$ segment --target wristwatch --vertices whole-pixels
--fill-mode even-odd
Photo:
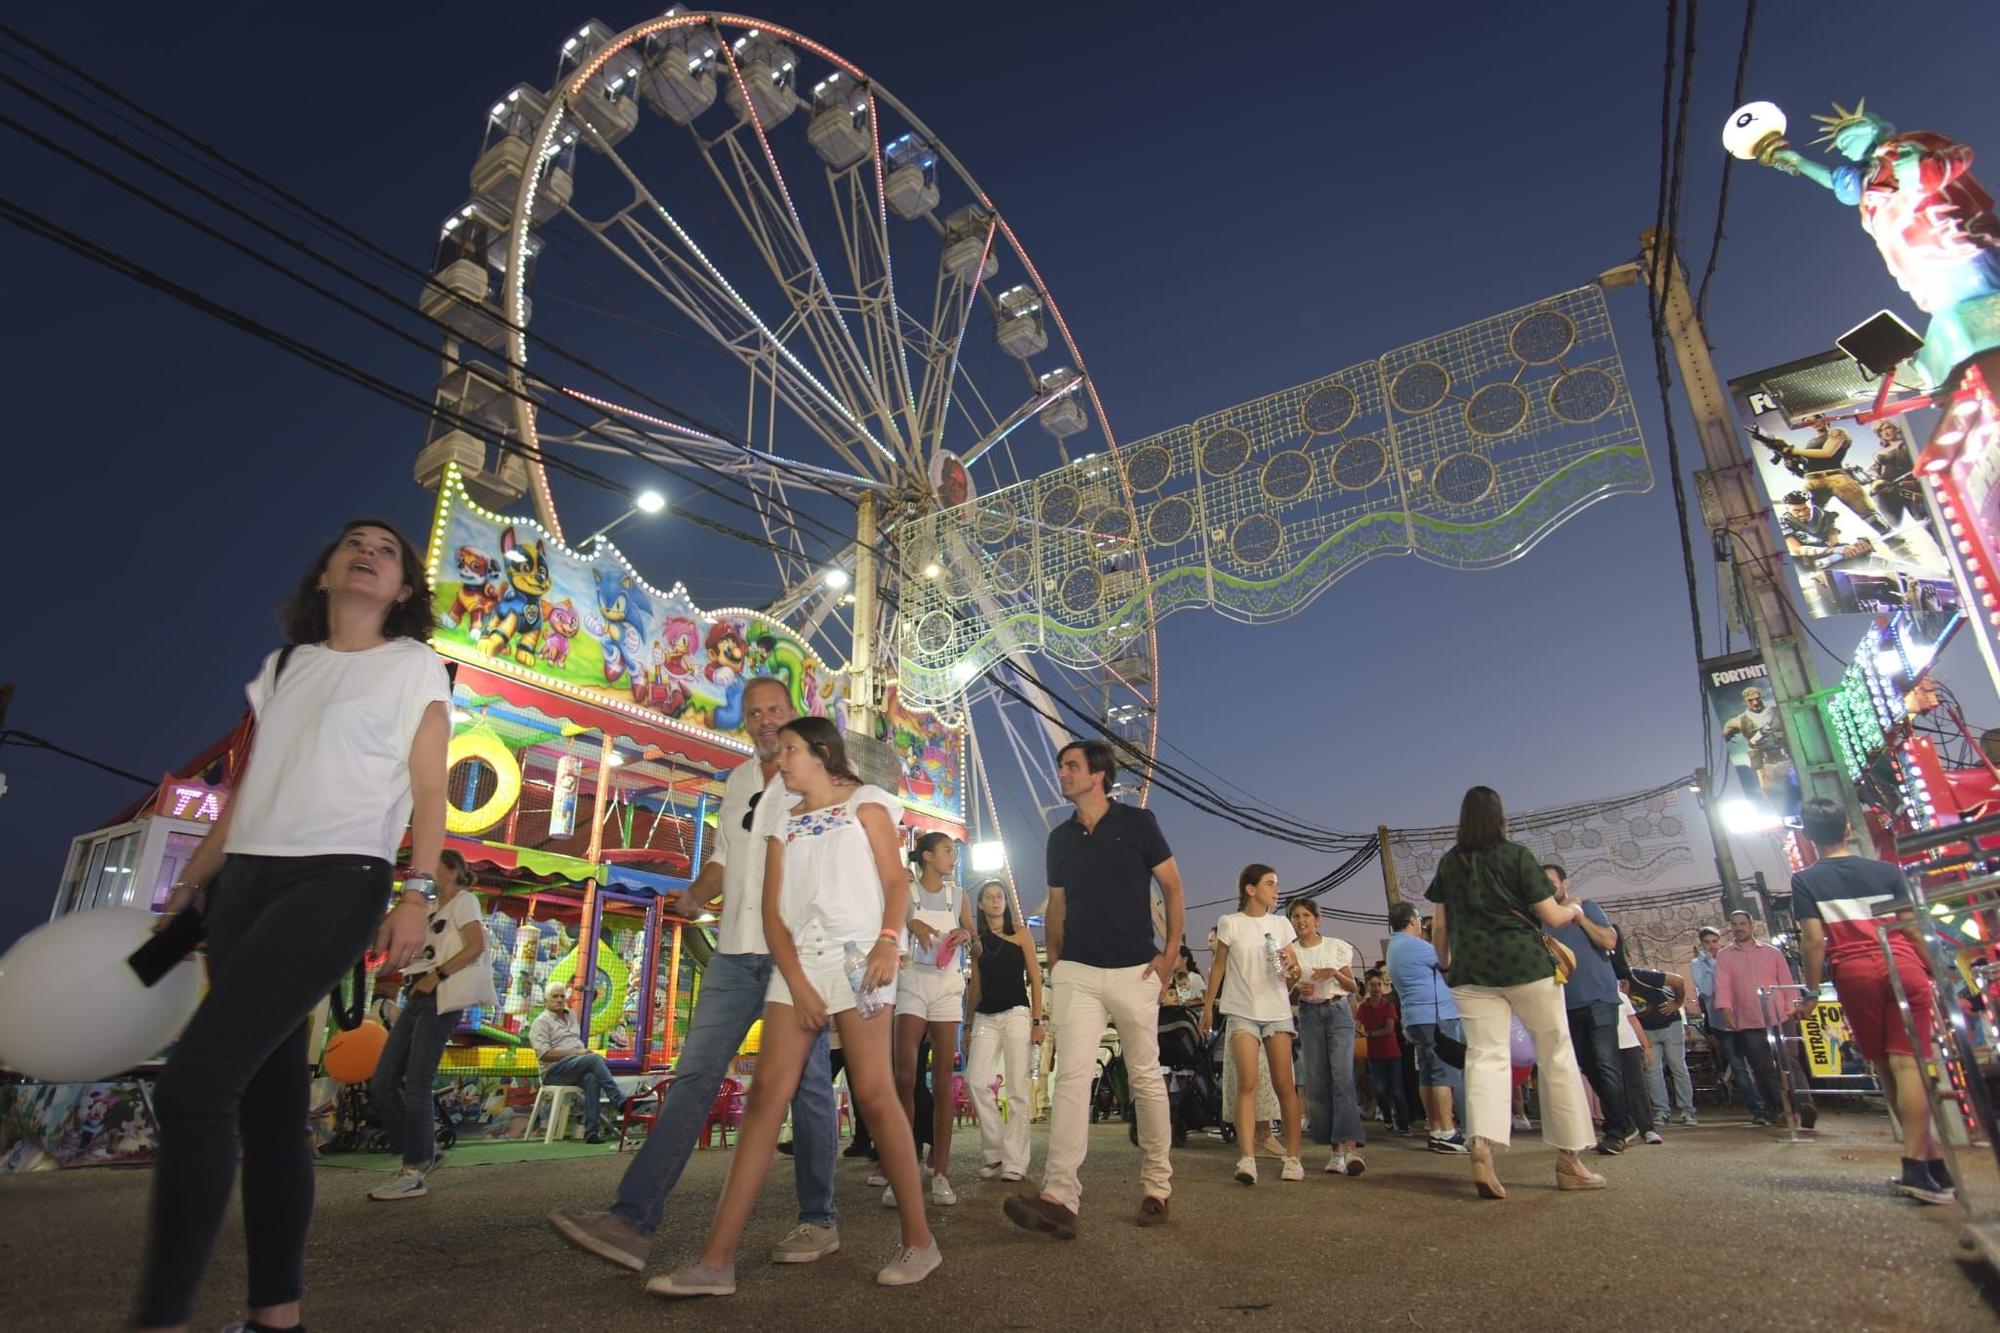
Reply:
[[[437,900],[437,889],[433,876],[420,872],[413,872],[405,877],[401,885],[401,892],[417,892],[422,895],[427,906],[435,908]]]

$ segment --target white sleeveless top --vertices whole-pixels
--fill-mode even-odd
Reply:
[[[960,927],[961,889],[954,881],[944,880],[939,893],[926,892],[919,877],[911,882],[911,910],[908,915],[908,921],[921,921],[941,934]],[[956,946],[941,964],[936,949],[922,948],[912,934],[909,945],[911,966],[934,972],[953,972],[962,970],[963,946]]]
[[[765,802],[759,812],[766,836],[779,842],[783,849],[783,874],[779,903],[780,917],[802,955],[840,949],[848,941],[870,949],[883,927],[884,904],[880,879],[868,838],[857,814],[862,805],[883,806],[892,824],[900,819],[901,807],[896,798],[879,788],[865,783],[852,791],[845,802],[812,812],[786,812],[763,822]]]

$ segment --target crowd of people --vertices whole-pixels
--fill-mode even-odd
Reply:
[[[835,1061],[878,1159],[882,1204],[897,1209],[901,1241],[877,1282],[919,1284],[944,1262],[925,1210],[953,1206],[950,1072],[969,1013],[967,1081],[979,1120],[982,1179],[1027,1182],[1034,1044],[1051,1030],[1056,1059],[1041,1183],[1006,1195],[1003,1214],[1022,1230],[1064,1240],[1078,1233],[1099,1044],[1115,1028],[1140,1155],[1139,1227],[1171,1220],[1173,1111],[1159,1056],[1162,1006],[1200,1004],[1200,1032],[1218,1031],[1230,1075],[1237,1181],[1258,1183],[1257,1148],[1279,1122],[1280,1181],[1303,1182],[1302,1136],[1328,1149],[1325,1172],[1351,1178],[1366,1171],[1364,1104],[1394,1131],[1412,1132],[1420,1108],[1431,1150],[1468,1156],[1478,1196],[1505,1199],[1495,1155],[1528,1120],[1516,1075],[1515,1028],[1531,1046],[1542,1128],[1560,1190],[1604,1189],[1583,1154],[1616,1156],[1669,1121],[1695,1123],[1686,1028],[1692,999],[1757,1118],[1814,1114],[1804,1080],[1772,1057],[1767,996],[1793,977],[1746,913],[1730,917],[1731,944],[1707,928],[1689,976],[1624,966],[1616,928],[1597,904],[1572,898],[1565,873],[1510,839],[1499,795],[1482,786],[1465,793],[1455,845],[1426,891],[1431,916],[1396,903],[1384,962],[1357,977],[1355,948],[1322,932],[1312,901],[1282,905],[1277,872],[1253,863],[1239,875],[1237,909],[1217,923],[1207,979],[1184,944],[1182,879],[1155,814],[1111,798],[1118,762],[1103,741],[1072,741],[1057,754],[1058,787],[1074,812],[1048,834],[1042,956],[999,882],[960,890],[951,840],[924,836],[905,858],[896,796],[859,780],[833,723],[797,714],[781,681],[751,679],[742,699],[755,757],[727,777],[711,857],[677,907],[718,914],[717,943],[660,1113],[605,1208],[557,1208],[551,1227],[584,1252],[642,1272],[725,1072],[759,1017],[764,1042],[728,1173],[698,1255],[646,1285],[675,1299],[733,1294],[740,1241],[789,1119],[799,1218],[770,1259],[807,1264],[837,1252]],[[259,730],[234,798],[175,886],[160,924],[190,913],[207,938],[209,991],[157,1084],[159,1142],[137,1326],[185,1328],[242,1162],[250,1333],[298,1330],[314,1171],[307,1126],[309,1014],[371,941],[405,986],[374,1092],[402,1170],[372,1198],[415,1200],[439,1166],[428,1097],[444,1041],[466,1005],[492,1003],[490,967],[465,864],[442,849],[450,682],[428,645],[432,603],[420,552],[384,522],[355,519],[316,557],[284,612],[287,641],[248,687]],[[1867,925],[1902,893],[1896,868],[1855,854],[1841,807],[1808,800],[1803,822],[1821,857],[1793,880],[1811,998],[1829,975],[1906,1133],[1900,1191],[1931,1203],[1953,1197],[1892,985],[1907,991],[1923,1028],[1932,989],[1921,949],[1906,940],[1889,971]],[[555,986],[529,1034],[544,1081],[580,1087],[587,1139],[619,1087]],[[412,860],[385,918],[406,829]],[[922,1067],[929,1049],[935,1094],[924,1125]]]

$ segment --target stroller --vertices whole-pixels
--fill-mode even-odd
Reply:
[[[365,1082],[343,1086],[335,1105],[335,1116],[332,1136],[325,1151],[337,1153],[363,1151],[382,1153],[390,1151],[390,1141]],[[433,1098],[433,1108],[436,1121],[436,1145],[438,1151],[448,1151],[456,1145],[458,1135],[454,1120],[441,1095]]]
[[[1235,1130],[1225,1117],[1221,1094],[1219,1036],[1204,1042],[1200,1035],[1195,1010],[1182,1006],[1162,1006],[1158,1029],[1160,1062],[1167,1089],[1171,1113],[1173,1147],[1184,1147],[1189,1134],[1220,1128],[1225,1142],[1234,1142]],[[1137,1143],[1136,1117],[1127,1101],[1127,1118],[1132,1121],[1129,1138]]]

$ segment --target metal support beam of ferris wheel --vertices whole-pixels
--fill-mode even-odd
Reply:
[[[1724,393],[1677,253],[1658,254],[1654,231],[1642,233],[1642,264],[1622,266],[1599,277],[1607,289],[1658,279],[1658,299],[1707,468],[1695,475],[1703,520],[1739,572],[1748,628],[1765,662],[1790,743],[1803,794],[1830,798],[1844,804],[1855,829],[1866,827],[1856,790],[1847,780],[1814,698],[1820,688],[1808,645],[1796,631],[1784,574],[1785,556],[1774,544],[1768,510],[1750,459],[1743,450],[1731,407]],[[1700,795],[1709,815],[1718,871],[1730,911],[1746,906],[1728,831],[1720,824],[1719,805],[1710,781]]]

